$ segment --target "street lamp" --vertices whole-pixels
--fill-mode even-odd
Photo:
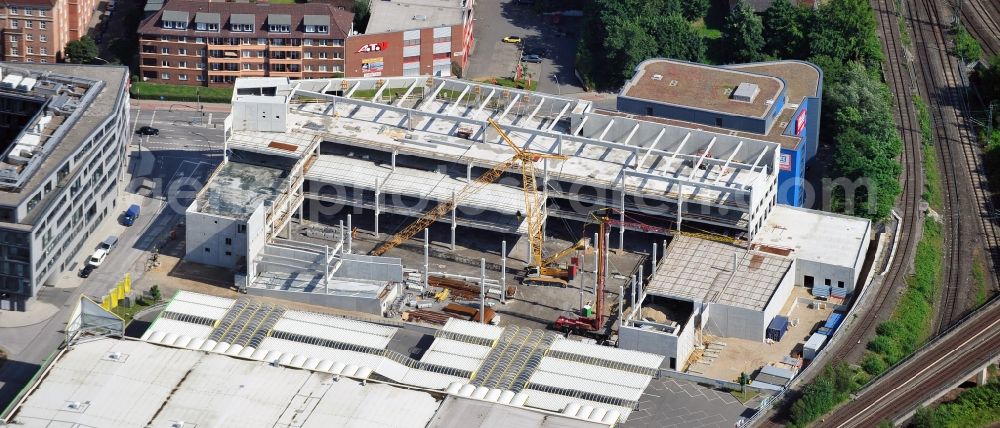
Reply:
[[[552,77],[555,79],[557,86],[557,95],[560,95],[561,97],[561,85],[560,85],[557,73],[552,73]]]

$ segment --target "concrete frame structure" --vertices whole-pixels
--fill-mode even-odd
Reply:
[[[661,118],[663,122],[681,126],[696,127],[743,137],[755,138],[780,144],[778,203],[802,207],[807,196],[804,186],[805,167],[817,152],[820,127],[823,74],[820,68],[808,62],[788,60],[720,66],[713,66],[669,59],[650,59],[638,65],[634,76],[625,84],[618,97],[617,109],[627,114]],[[741,89],[747,91],[747,96],[741,96]]]
[[[289,98],[288,129],[299,135],[311,135],[323,141],[318,162],[355,163],[350,153],[327,155],[324,150],[341,147],[374,168],[395,172],[407,167],[414,174],[434,170],[466,183],[511,154],[497,134],[486,126],[487,117],[499,122],[518,145],[532,150],[568,155],[570,160],[539,165],[543,175],[540,179],[547,215],[579,220],[586,219],[590,205],[614,207],[662,218],[672,226],[691,221],[753,236],[775,202],[778,144],[594,113],[590,102],[476,83],[429,77],[374,79],[320,79],[289,82],[283,91]],[[504,187],[521,188],[516,172],[488,189],[502,193]],[[523,206],[518,200],[508,200],[505,204],[491,207],[500,214],[511,214]],[[459,212],[476,210],[475,199],[459,202]],[[442,200],[428,190],[401,195]],[[311,171],[306,174],[306,181],[323,185],[323,177]],[[370,183],[350,183],[354,188],[369,189],[375,194],[375,179]],[[706,157],[707,151],[724,154],[720,160]],[[469,223],[473,227],[492,229],[495,225]],[[358,92],[375,93],[370,97],[355,97]],[[424,209],[409,209],[413,216]],[[308,196],[322,193],[309,189]],[[468,138],[456,135],[467,130]],[[678,201],[683,208],[678,217]]]
[[[0,310],[24,310],[40,286],[76,265],[72,260],[87,238],[107,215],[116,216],[116,201],[121,192],[127,142],[130,138],[127,88],[129,76],[127,68],[65,65],[0,64],[0,108],[7,126],[0,128],[4,144],[0,168],[0,233],[4,244],[0,249]]]

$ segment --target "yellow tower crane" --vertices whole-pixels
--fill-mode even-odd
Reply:
[[[418,219],[371,251],[371,255],[380,255],[401,244],[429,226],[453,209],[464,200],[500,178],[504,172],[518,165],[522,173],[529,241],[535,266],[543,262],[541,254],[543,239],[541,230],[542,223],[534,172],[534,163],[544,159],[566,160],[566,156],[528,151],[521,148],[515,144],[493,119],[488,119],[488,123],[495,129],[515,153],[512,157],[497,165],[457,192],[452,200],[440,202],[426,212]]]

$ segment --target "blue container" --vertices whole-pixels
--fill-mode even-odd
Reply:
[[[789,322],[788,318],[784,316],[776,316],[771,321],[766,331],[766,338],[776,341],[780,341],[783,336],[787,331]]]

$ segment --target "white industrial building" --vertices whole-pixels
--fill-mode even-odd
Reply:
[[[664,355],[664,368],[682,370],[695,347],[703,344],[703,335],[764,341],[767,327],[786,305],[795,286],[803,286],[811,289],[822,285],[818,281],[844,289],[847,294],[853,293],[870,241],[870,220],[779,205],[773,209],[764,226],[752,241],[721,241],[683,235],[673,237],[649,279],[636,293],[634,302],[625,302],[629,309],[624,315],[619,331],[619,347]],[[666,321],[642,315],[654,308]]]
[[[50,284],[64,272],[78,266],[73,259],[89,236],[107,216],[117,217],[122,207],[115,207],[122,187],[127,142],[130,138],[128,93],[128,69],[124,67],[42,64],[0,64],[0,204],[0,243],[0,310],[25,310],[43,284]]]
[[[29,427],[51,426],[55,423],[88,426],[358,426],[442,427],[477,426],[467,418],[485,416],[526,426],[590,428],[615,425],[626,420],[661,363],[661,356],[576,342],[548,332],[511,326],[504,328],[454,319],[433,334],[433,341],[418,359],[397,352],[400,328],[308,312],[292,311],[245,298],[237,300],[180,291],[143,335],[142,341],[101,339],[76,344],[59,354],[56,361],[16,407],[7,422]]]

